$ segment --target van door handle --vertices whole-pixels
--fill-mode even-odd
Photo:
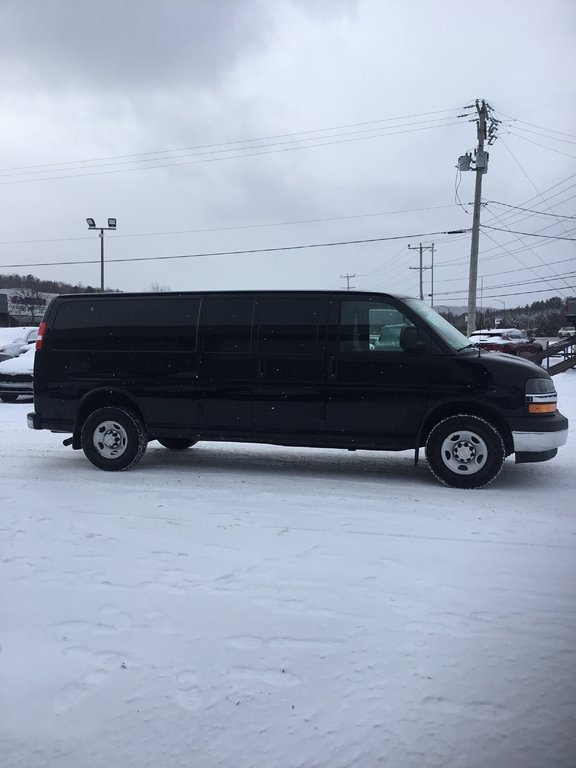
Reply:
[[[336,374],[336,359],[332,358],[329,363],[329,376],[334,377]]]

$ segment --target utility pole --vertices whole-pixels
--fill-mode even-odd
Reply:
[[[341,279],[346,279],[347,283],[347,289],[348,291],[355,288],[353,287],[355,286],[350,286],[350,279],[356,277],[356,275],[354,274],[347,274],[345,275],[340,275]]]
[[[418,247],[414,246],[408,245],[408,249],[419,250],[419,267],[409,267],[409,269],[419,269],[419,291],[420,299],[424,300],[423,283],[423,271],[427,269],[432,269],[432,289],[431,287],[432,307],[433,305],[433,256],[435,248],[434,243],[429,246],[424,246],[421,242]],[[428,250],[431,251],[432,263],[432,267],[423,267],[423,253]]]
[[[431,301],[431,307],[434,308],[434,255],[435,247],[433,242],[430,251],[431,249],[431,291],[430,295]]]
[[[496,140],[499,121],[492,116],[492,106],[484,100],[481,101],[477,99],[474,104],[477,114],[475,120],[477,128],[477,146],[474,151],[474,155],[467,153],[459,158],[457,167],[461,171],[474,170],[476,174],[469,272],[467,335],[469,336],[476,328],[476,303],[478,264],[482,182],[482,178],[488,169],[489,153],[484,149],[485,143],[491,145]]]

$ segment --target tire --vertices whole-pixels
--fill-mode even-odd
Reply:
[[[479,488],[493,481],[501,471],[505,457],[505,447],[502,437],[495,427],[484,419],[471,415],[461,414],[443,419],[431,431],[426,442],[426,458],[430,469],[436,478],[445,485],[458,488]]]
[[[18,398],[18,394],[4,394],[0,395],[0,400],[7,403],[12,403],[16,402]]]
[[[157,440],[161,445],[168,449],[177,451],[181,451],[186,449],[196,444],[198,442],[195,440],[191,440],[183,438],[163,438]]]
[[[98,468],[108,471],[122,471],[131,468],[142,458],[147,446],[147,437],[141,419],[134,411],[120,406],[100,408],[88,415],[82,427],[81,434],[81,443],[83,451],[90,462]]]

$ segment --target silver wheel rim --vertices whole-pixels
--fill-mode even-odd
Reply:
[[[128,444],[128,437],[125,429],[117,421],[107,420],[102,422],[94,429],[93,436],[93,444],[95,449],[102,458],[109,459],[115,459],[123,455],[127,448]]]
[[[449,470],[456,474],[464,474],[471,475],[480,471],[486,464],[488,457],[488,449],[484,440],[475,432],[468,430],[459,430],[449,434],[443,442],[441,448],[441,457],[444,464]]]

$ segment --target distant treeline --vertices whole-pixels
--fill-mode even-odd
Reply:
[[[496,321],[496,317],[500,319],[501,327],[511,327],[533,332],[536,336],[555,336],[560,326],[567,325],[564,300],[560,297],[556,296],[546,300],[537,301],[523,307],[490,308],[477,311],[477,329],[494,328]],[[463,332],[466,332],[466,313],[452,314],[441,310],[442,315]]]
[[[0,274],[0,288],[9,289],[30,289],[40,292],[60,294],[65,293],[85,293],[98,292],[99,289],[91,286],[85,286],[81,283],[74,285],[65,282],[49,280],[43,280],[31,275],[22,276],[15,274],[6,275]]]

